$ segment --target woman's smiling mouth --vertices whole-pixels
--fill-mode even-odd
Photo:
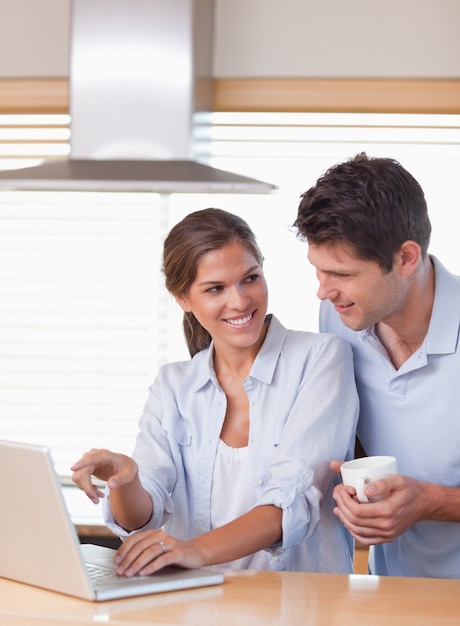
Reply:
[[[245,324],[249,322],[253,317],[253,312],[244,317],[236,319],[235,318],[231,319],[226,319],[225,321],[229,324],[233,326],[240,326]]]

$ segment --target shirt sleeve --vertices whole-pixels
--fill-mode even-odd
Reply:
[[[256,468],[257,505],[273,504],[283,510],[282,532],[282,549],[289,548],[312,536],[325,507],[333,508],[332,490],[337,480],[337,475],[330,469],[329,462],[334,459],[344,460],[352,455],[354,446],[358,408],[358,398],[354,378],[352,350],[345,341],[332,335],[322,334],[311,346],[303,344],[300,336],[292,335],[280,358],[270,392],[266,398],[267,406],[277,419],[265,447],[275,446],[276,452],[270,463],[264,463],[263,452]],[[281,394],[288,411],[283,414],[283,404],[278,401]]]
[[[173,502],[171,496],[176,479],[176,471],[173,453],[166,433],[161,423],[161,414],[162,408],[160,383],[158,377],[149,390],[148,398],[142,415],[139,424],[140,429],[136,440],[136,444],[132,455],[138,464],[140,481],[152,499],[153,505],[153,514],[148,523],[142,528],[135,531],[161,528],[173,512]],[[117,535],[122,538],[132,534],[118,525],[112,514],[110,503],[110,489],[106,488],[106,496],[103,501],[103,510],[104,520],[108,528]]]

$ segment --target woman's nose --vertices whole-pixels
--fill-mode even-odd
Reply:
[[[229,303],[232,308],[245,310],[250,299],[243,287],[237,286],[232,289]]]

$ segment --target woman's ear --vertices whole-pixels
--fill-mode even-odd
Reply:
[[[191,312],[191,308],[187,297],[183,295],[175,295],[174,297],[176,301],[183,310],[185,312]]]

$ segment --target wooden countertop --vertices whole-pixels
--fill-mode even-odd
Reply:
[[[460,580],[379,577],[364,575],[337,575],[284,572],[280,573],[269,572],[227,571],[223,585],[100,603],[85,601],[6,580],[0,578],[0,624],[7,626],[84,625],[99,622],[128,626],[136,624],[206,626],[233,626],[240,624],[255,626],[428,626],[457,626],[460,622]]]

